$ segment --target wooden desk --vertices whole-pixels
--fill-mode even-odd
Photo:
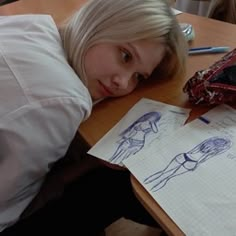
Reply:
[[[188,103],[188,97],[181,91],[187,79],[193,75],[198,70],[206,68],[224,55],[222,54],[209,55],[199,55],[189,57],[188,61],[187,74],[185,78],[178,78],[170,81],[152,82],[141,87],[128,96],[114,99],[108,99],[95,106],[91,116],[86,122],[81,125],[80,129],[80,133],[87,143],[92,146],[123,117],[130,108],[143,97],[187,108],[192,108],[189,121],[206,112],[213,107],[205,106],[193,106]],[[191,44],[192,47],[208,46],[229,46],[233,48],[236,47],[236,25],[234,25],[184,13],[177,16],[180,22],[186,22],[193,25],[196,33],[196,38]],[[131,178],[136,195],[150,213],[162,226],[169,235],[184,235],[183,233],[139,183],[133,176]]]
[[[0,7],[0,15],[4,15],[25,14],[48,14],[52,15],[52,16],[56,22],[57,23],[59,23],[65,19],[74,12],[82,6],[87,0],[65,0],[67,1],[59,0],[21,0],[16,2],[15,2]]]

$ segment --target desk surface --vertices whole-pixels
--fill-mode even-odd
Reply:
[[[87,0],[68,0],[64,1],[60,0],[21,0],[0,7],[0,16],[5,15],[26,14],[48,14],[52,15],[57,24],[61,22],[82,6]]]
[[[187,79],[189,78],[198,70],[206,68],[223,56],[223,54],[211,54],[207,55],[201,55],[189,56],[187,64],[187,73],[185,78],[177,78],[173,80],[156,82],[152,81],[139,88],[131,94],[124,97],[113,99],[108,99],[95,106],[92,115],[86,122],[81,125],[80,130],[81,135],[90,146],[92,146],[123,117],[130,108],[143,97],[178,106],[192,109],[190,116],[189,121],[206,112],[213,107],[207,106],[193,106],[189,104],[187,95],[182,92],[182,89]],[[192,24],[195,30],[196,34],[195,40],[191,43],[191,47],[212,46],[228,46],[232,48],[236,47],[236,25],[213,20],[198,16],[183,13],[177,16],[180,22],[186,22]],[[159,222],[169,235],[184,235],[183,233],[146,191],[132,175],[132,183],[137,196],[153,217]]]

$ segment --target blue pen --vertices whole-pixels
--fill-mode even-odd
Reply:
[[[190,48],[188,52],[189,55],[200,54],[205,54],[220,53],[228,52],[230,48],[228,47],[201,47],[197,48]]]

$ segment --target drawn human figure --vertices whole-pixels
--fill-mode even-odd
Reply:
[[[164,187],[169,180],[174,177],[185,173],[190,171],[194,171],[198,166],[200,164],[226,151],[231,147],[232,143],[228,138],[216,137],[212,137],[205,140],[196,146],[191,150],[185,153],[181,153],[175,156],[164,169],[153,174],[148,177],[144,180],[144,184],[152,184],[151,191],[155,192]]]
[[[109,160],[113,163],[119,163],[130,156],[135,154],[141,150],[144,147],[146,138],[148,134],[153,133],[157,133],[158,131],[157,123],[160,119],[161,117],[161,113],[157,112],[150,112],[145,114],[138,119],[118,136],[122,138],[116,143],[120,143],[119,144],[115,152]]]

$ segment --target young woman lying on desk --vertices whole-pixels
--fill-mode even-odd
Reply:
[[[186,48],[185,41],[174,16],[164,0],[92,0],[87,3],[64,24],[57,28],[52,18],[47,15],[24,15],[0,17],[0,131],[0,230],[3,235],[28,235],[50,233],[55,234],[65,232],[72,236],[76,231],[80,235],[93,235],[121,217],[125,217],[141,223],[158,226],[144,209],[133,194],[128,172],[111,169],[95,159],[85,159],[76,170],[77,177],[71,182],[65,183],[64,179],[58,178],[55,183],[62,188],[61,194],[55,199],[49,201],[36,210],[28,208],[44,188],[44,180],[52,170],[51,166],[64,156],[81,122],[87,119],[91,113],[93,102],[108,97],[123,96],[133,91],[140,80],[145,80],[151,75],[155,68],[160,67],[167,77],[183,72],[185,67]]]

